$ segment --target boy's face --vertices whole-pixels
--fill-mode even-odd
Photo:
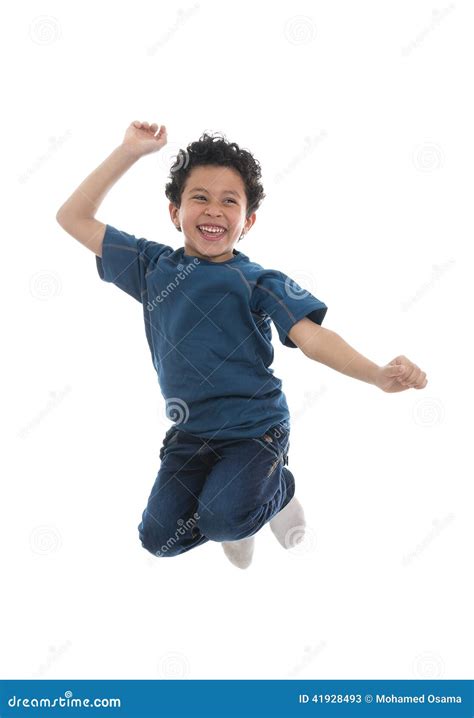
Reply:
[[[247,200],[244,183],[240,174],[232,168],[210,165],[195,167],[189,174],[183,189],[180,209],[170,202],[169,208],[172,221],[176,226],[180,227],[184,235],[184,254],[221,263],[233,258],[233,248],[243,232],[247,232],[256,220],[256,212],[246,219]],[[223,232],[206,234],[199,227],[214,226],[224,228]]]

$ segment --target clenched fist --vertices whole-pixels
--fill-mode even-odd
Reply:
[[[380,367],[378,374],[375,379],[375,385],[387,393],[393,393],[403,391],[410,388],[421,389],[425,388],[427,384],[426,373],[404,356],[400,355],[383,367]]]
[[[138,157],[160,150],[167,142],[167,131],[164,125],[159,126],[156,122],[150,125],[148,122],[133,121],[126,131],[122,144],[130,153]]]

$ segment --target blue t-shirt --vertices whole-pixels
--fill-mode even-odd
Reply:
[[[274,323],[281,342],[288,347],[296,346],[288,337],[288,332],[295,323],[305,316],[320,325],[327,311],[327,306],[280,271],[265,268],[253,262],[242,252],[233,249],[233,258],[225,262],[215,262],[184,254],[184,246],[177,249],[128,234],[107,224],[102,249],[102,258],[95,256],[100,279],[111,282],[142,303],[146,334],[161,391],[166,403],[166,414],[180,430],[205,438],[227,439],[258,437],[280,421],[290,425],[290,415],[280,380],[270,368],[274,357],[270,319]]]

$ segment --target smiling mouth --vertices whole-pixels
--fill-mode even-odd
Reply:
[[[202,237],[209,241],[216,241],[220,239],[225,235],[227,230],[225,228],[221,228],[211,231],[212,230],[206,231],[200,226],[196,227],[200,233]]]

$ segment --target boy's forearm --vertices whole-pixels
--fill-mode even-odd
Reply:
[[[137,161],[138,157],[122,146],[118,146],[111,153],[78,187],[60,208],[57,214],[57,218],[76,217],[94,217],[99,207],[109,190],[128,169]]]
[[[331,330],[318,326],[306,341],[303,350],[305,354],[311,358],[353,378],[373,384],[378,365],[366,358],[344,341],[341,336]]]

